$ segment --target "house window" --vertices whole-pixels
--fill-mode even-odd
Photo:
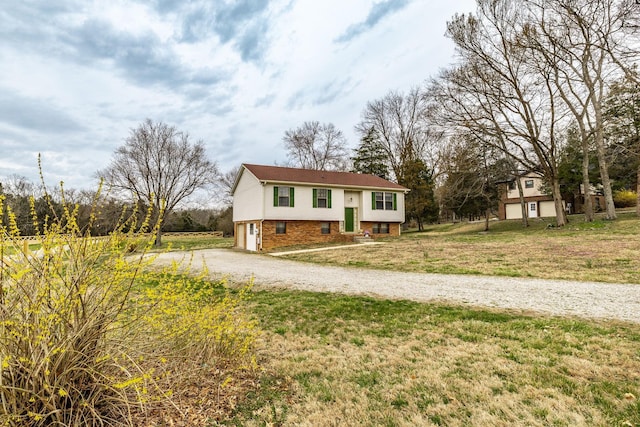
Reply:
[[[313,208],[331,208],[331,189],[313,189]]]
[[[389,223],[374,223],[372,227],[372,230],[373,234],[388,234],[389,232]]]
[[[276,234],[286,234],[286,222],[276,222]]]
[[[383,210],[384,208],[384,193],[382,192],[375,192],[375,199],[373,208],[376,210]]]
[[[385,210],[393,210],[393,194],[391,193],[385,193]]]
[[[275,186],[274,189],[274,206],[279,207],[294,207],[294,187],[279,187]]]
[[[531,179],[527,179],[529,180],[525,180],[525,188],[529,189],[530,188],[534,188],[534,181]]]
[[[397,210],[397,194],[389,192],[372,192],[372,210]]]
[[[322,222],[321,225],[321,234],[330,234],[330,223],[328,222]]]
[[[508,189],[511,190],[515,190],[516,188],[516,182],[514,181],[510,181],[508,184]]]

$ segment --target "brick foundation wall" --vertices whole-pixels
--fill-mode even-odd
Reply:
[[[381,237],[392,236],[400,236],[400,223],[389,223],[389,233],[379,234],[370,234],[374,238],[377,236]],[[380,224],[378,223],[360,221],[360,227],[363,231],[367,230],[371,233],[373,232],[373,228],[374,224]]]
[[[321,234],[321,224],[328,221],[294,221],[292,220],[282,221],[286,223],[286,234],[276,234],[276,223],[281,221],[274,221],[265,220],[262,224],[262,233],[261,238],[263,250],[271,250],[280,247],[305,244],[328,243],[341,243],[352,242],[354,237],[359,233],[340,233],[339,228],[339,221],[329,222],[330,226],[330,234]],[[378,237],[396,236],[400,235],[400,223],[389,223],[389,234],[371,234],[372,238]],[[245,222],[240,223],[235,223],[234,243],[234,247],[240,247],[238,240],[238,227],[245,227]],[[367,230],[372,233],[374,223],[370,222],[361,222],[360,226],[362,230]]]
[[[270,250],[279,247],[303,244],[349,242],[353,240],[353,235],[340,234],[339,229],[339,222],[330,222],[330,234],[321,234],[321,223],[327,221],[286,221],[286,234],[276,234],[276,223],[280,221],[264,221],[262,225],[262,246],[263,250]]]

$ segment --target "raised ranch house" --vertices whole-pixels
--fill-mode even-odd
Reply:
[[[352,241],[355,236],[398,236],[405,216],[404,207],[404,196],[409,189],[376,176],[344,172],[322,171],[260,165],[242,164],[232,189],[233,201],[234,247],[252,251],[269,250],[274,248],[299,244],[342,242]]]

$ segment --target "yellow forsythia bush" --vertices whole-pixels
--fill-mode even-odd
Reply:
[[[206,366],[223,360],[242,366],[255,364],[252,354],[256,326],[242,312],[242,303],[250,287],[232,293],[219,283],[208,283],[203,276],[191,279],[186,273],[177,274],[177,268],[155,273],[150,267],[154,257],[147,252],[154,242],[153,227],[148,227],[149,214],[143,219],[134,211],[122,216],[117,229],[108,237],[94,238],[76,225],[78,206],[67,206],[62,192],[63,215],[40,219],[32,211],[37,249],[32,251],[24,245],[13,214],[0,194],[0,426],[73,426],[134,425],[136,418],[157,406],[169,403],[174,392],[171,388],[179,366]],[[97,195],[92,209],[97,215],[99,204]],[[145,239],[139,232],[150,232]],[[139,249],[131,254],[130,247]]]
[[[615,191],[613,196],[615,205],[617,208],[621,208],[630,207],[636,206],[637,202],[637,194],[630,190],[626,190],[621,190]]]

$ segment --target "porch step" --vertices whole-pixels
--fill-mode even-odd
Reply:
[[[354,236],[354,242],[359,243],[374,243],[374,239],[369,236]]]

